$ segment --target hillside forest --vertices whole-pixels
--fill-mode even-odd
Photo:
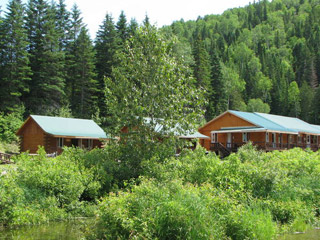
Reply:
[[[320,0],[261,0],[242,8],[229,9],[220,15],[207,15],[192,21],[175,21],[171,25],[158,28],[152,26],[156,32],[171,43],[173,56],[179,63],[193,86],[201,91],[205,100],[202,108],[205,119],[209,120],[228,109],[264,112],[298,117],[311,123],[320,124],[320,91],[318,87],[320,79]],[[106,126],[110,124],[108,116],[112,114],[109,104],[113,89],[107,86],[120,72],[124,75],[129,72],[121,57],[129,44],[133,45],[137,30],[150,25],[148,17],[141,24],[133,19],[129,21],[123,11],[116,22],[113,16],[107,14],[95,36],[89,36],[87,26],[82,22],[81,12],[75,4],[69,11],[63,0],[50,3],[44,0],[31,0],[26,4],[22,4],[21,0],[13,0],[1,10],[0,27],[0,112],[4,115],[17,112],[25,117],[30,114],[69,116],[84,118],[99,118],[102,124]],[[132,68],[142,67],[137,65]]]

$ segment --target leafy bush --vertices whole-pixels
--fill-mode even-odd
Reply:
[[[272,217],[269,211],[258,208],[250,209],[252,208],[244,208],[240,205],[234,207],[230,214],[226,215],[226,223],[225,227],[226,235],[232,239],[236,240],[249,239],[269,240],[273,239],[276,234],[277,228],[276,224],[272,221]]]
[[[142,161],[141,165],[144,169],[145,178],[140,179],[126,191],[121,191],[117,195],[112,194],[104,199],[100,204],[98,227],[93,238],[111,238],[116,235],[121,239],[145,238],[150,239],[273,239],[277,232],[283,229],[294,231],[306,228],[307,224],[312,224],[316,219],[320,194],[319,176],[320,170],[320,154],[299,149],[281,152],[276,151],[268,153],[259,152],[251,144],[242,148],[238,153],[221,160],[213,153],[206,154],[201,148],[194,151],[184,150],[179,157],[170,157],[163,161],[156,156]]]
[[[175,180],[164,183],[160,183],[155,180],[142,179],[139,186],[133,186],[130,192],[121,192],[117,195],[113,194],[103,200],[100,205],[98,224],[94,233],[89,236],[93,239],[99,239],[103,238],[110,239],[273,239],[276,233],[277,226],[272,220],[271,214],[267,211],[259,209],[244,209],[236,200],[229,197],[208,184],[197,187],[191,184],[183,184],[180,180]]]
[[[45,153],[43,149],[39,149],[37,156],[29,156],[25,153],[15,157],[16,165],[0,172],[0,224],[7,225],[36,224],[61,219],[65,219],[72,216],[79,216],[93,215],[93,209],[92,204],[80,201],[85,191],[94,192],[99,190],[100,184],[94,181],[92,173],[87,169],[83,168],[71,159],[66,158],[67,155],[63,155],[56,158],[46,158]]]
[[[19,138],[15,135],[16,131],[20,128],[23,122],[23,118],[24,108],[22,107],[20,108],[19,108],[14,112],[6,114],[0,112],[0,142],[7,143],[17,142]]]
[[[213,207],[212,201],[216,201],[225,202],[217,196],[208,194],[213,190],[205,186],[198,188],[191,185],[184,185],[179,181],[174,181],[163,184],[157,182],[153,180],[142,180],[141,185],[132,187],[131,192],[120,192],[119,195],[112,194],[108,197],[104,199],[100,206],[99,222],[96,228],[95,234],[90,236],[93,239],[99,239],[103,238],[110,239],[224,239],[223,229],[218,219],[217,211]],[[228,210],[225,208],[219,212]]]

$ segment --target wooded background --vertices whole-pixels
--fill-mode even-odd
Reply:
[[[298,117],[311,123],[320,124],[320,90],[319,86],[320,70],[320,0],[315,0],[261,0],[242,8],[236,8],[225,11],[222,15],[208,15],[193,21],[175,21],[170,25],[155,30],[172,43],[172,57],[184,66],[184,73],[195,79],[192,83],[195,87],[202,90],[207,103],[205,107],[205,119],[209,120],[228,109],[265,112]],[[128,51],[127,45],[133,44],[136,32],[139,28],[149,25],[148,16],[141,25],[134,20],[128,21],[123,11],[116,22],[112,15],[107,15],[102,23],[94,41],[90,37],[76,4],[69,12],[63,0],[50,4],[44,0],[30,0],[26,6],[19,0],[12,0],[2,12],[0,20],[0,111],[5,114],[18,111],[25,115],[32,114],[71,116],[83,118],[102,117],[110,115],[106,90],[106,83],[115,76],[112,71],[127,71],[120,56]],[[138,64],[134,68],[142,68]],[[159,87],[162,79],[158,79]]]

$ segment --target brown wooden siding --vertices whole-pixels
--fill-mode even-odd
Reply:
[[[255,126],[255,125],[236,116],[228,112],[219,118],[211,122],[207,125],[204,127],[199,129],[199,132],[211,138],[211,131],[220,129],[223,127],[238,127],[251,126],[249,127]],[[211,139],[205,139],[202,146],[209,150],[210,148]],[[226,134],[218,134],[218,141],[221,142],[225,142],[227,141]],[[238,140],[239,139],[241,138],[241,143],[242,141],[242,135],[236,135]]]
[[[25,125],[21,133],[22,137],[21,151],[24,152],[29,150],[30,153],[36,153],[38,149],[38,146],[43,146],[44,144],[44,132],[33,120],[29,120]]]

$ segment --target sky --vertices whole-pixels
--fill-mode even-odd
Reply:
[[[107,13],[112,15],[115,21],[116,22],[122,10],[123,10],[129,22],[131,18],[135,18],[139,24],[142,22],[146,15],[148,15],[150,22],[159,27],[166,25],[170,25],[173,21],[182,19],[186,20],[196,20],[198,16],[202,17],[209,14],[221,14],[227,9],[246,6],[249,2],[253,2],[253,0],[160,0],[156,1],[152,0],[65,0],[68,9],[70,10],[73,4],[77,4],[82,13],[84,23],[87,24],[91,37],[94,38]],[[0,4],[2,10],[6,10],[8,0],[0,0]],[[23,0],[26,4],[27,0]]]

